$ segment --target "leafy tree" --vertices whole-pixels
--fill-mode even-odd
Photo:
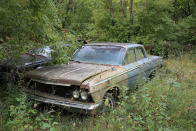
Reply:
[[[195,42],[195,0],[161,0],[157,1],[151,0],[98,0],[46,0],[1,0],[0,3],[0,39],[6,40],[6,47],[3,51],[0,48],[0,57],[16,56],[27,51],[35,46],[41,46],[48,43],[58,50],[58,42],[65,39],[74,43],[78,40],[85,40],[89,42],[105,41],[109,41],[137,43],[142,43],[145,45],[153,45],[152,47],[159,52],[166,45],[173,43],[179,43],[182,45],[186,45],[187,43],[194,44]],[[66,56],[62,55],[61,58]]]
[[[175,22],[171,19],[170,14],[171,11],[172,13],[173,8],[171,4],[172,1],[170,0],[164,1],[166,0],[152,1],[154,0],[149,0],[144,3],[141,3],[144,5],[143,9],[140,10],[137,17],[137,23],[139,27],[139,31],[137,39],[137,41],[140,41],[147,44],[156,43],[156,45],[159,41],[174,40],[175,40],[175,35],[172,33],[175,32]]]
[[[51,0],[46,0],[42,1],[36,0],[1,0],[0,3],[0,38],[3,38],[6,43],[4,50],[3,57],[17,56],[18,55],[25,52],[30,49],[34,46],[41,46],[45,44],[51,43],[55,41],[60,40],[61,28],[61,23],[58,17],[57,13],[57,9],[55,6],[54,2]]]

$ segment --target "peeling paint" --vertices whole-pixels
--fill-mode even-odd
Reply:
[[[40,96],[35,99],[43,102],[47,102],[52,104],[68,106],[72,107],[71,103],[78,103],[82,104],[87,107],[89,107],[85,105],[92,104],[92,106],[97,108],[107,91],[115,87],[119,87],[119,90],[123,90],[123,87],[132,87],[137,83],[139,75],[143,73],[145,77],[148,77],[152,71],[158,68],[162,63],[161,57],[155,56],[147,56],[146,52],[143,46],[138,44],[132,44],[120,43],[116,44],[112,43],[105,43],[101,44],[94,44],[97,46],[117,46],[125,48],[123,55],[123,57],[119,56],[123,62],[121,65],[115,65],[101,64],[86,62],[71,61],[68,65],[59,65],[38,69],[27,73],[25,76],[33,81],[42,83],[50,85],[62,86],[62,88],[72,88],[72,86],[76,86],[82,90],[88,90],[88,94],[91,98],[91,101],[85,102],[73,99],[68,99],[54,95],[42,92],[35,91],[33,95]],[[138,60],[137,56],[133,57],[136,60],[131,63],[126,64],[128,65],[123,65],[126,54],[130,48],[136,50],[136,48],[142,49],[143,54],[143,58]],[[62,104],[62,101],[71,102],[68,104],[66,103]],[[92,44],[88,44],[84,46],[95,46]],[[80,106],[74,108],[79,108],[84,109]],[[136,54],[135,50],[133,55],[137,55]],[[42,98],[39,99],[39,97],[44,97]]]

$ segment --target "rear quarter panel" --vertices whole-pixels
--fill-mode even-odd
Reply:
[[[150,74],[154,71],[155,71],[162,66],[163,62],[162,64],[162,58],[158,56],[148,56],[149,62],[145,64],[149,64],[147,65],[150,66],[150,69],[146,75],[149,77]]]

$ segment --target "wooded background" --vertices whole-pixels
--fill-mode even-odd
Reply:
[[[166,48],[170,47],[181,48],[183,45],[188,46],[196,44],[196,0],[0,0],[0,41],[6,44],[5,48],[0,50],[0,58],[19,55],[34,47],[45,45],[53,45],[63,40],[68,43],[74,43],[78,40],[84,40],[88,42],[121,42],[140,43],[151,49],[154,54],[158,55],[162,55]]]
[[[118,104],[117,108],[113,111],[108,112],[99,116],[83,116],[76,114],[69,114],[63,109],[49,107],[43,110],[33,108],[34,102],[28,99],[26,95],[21,89],[26,88],[22,79],[16,83],[8,82],[0,85],[0,130],[5,131],[10,130],[19,131],[28,130],[32,131],[41,130],[60,131],[69,130],[80,130],[84,131],[89,130],[97,131],[114,130],[128,130],[139,131],[143,130],[158,131],[180,131],[184,130],[191,131],[196,131],[196,47],[196,0],[0,0],[0,61],[5,58],[12,57],[16,57],[34,48],[38,48],[47,45],[58,51],[54,59],[56,63],[65,63],[69,61],[74,50],[85,41],[89,43],[96,42],[117,42],[138,43],[143,44],[149,53],[163,56],[169,59],[163,59],[164,65],[162,69],[158,71],[155,78],[149,82],[144,84],[141,82],[138,89],[129,95],[125,92],[122,96],[123,99]],[[68,48],[62,49],[62,43],[70,44]]]

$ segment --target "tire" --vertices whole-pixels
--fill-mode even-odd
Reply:
[[[154,70],[154,72],[153,70],[149,76],[149,81],[150,81],[154,78],[156,74],[156,70]]]
[[[99,112],[100,114],[106,112],[106,111],[110,111],[114,110],[115,106],[115,100],[113,96],[112,95],[112,94],[107,93],[104,97],[102,101],[102,103],[101,108]]]

